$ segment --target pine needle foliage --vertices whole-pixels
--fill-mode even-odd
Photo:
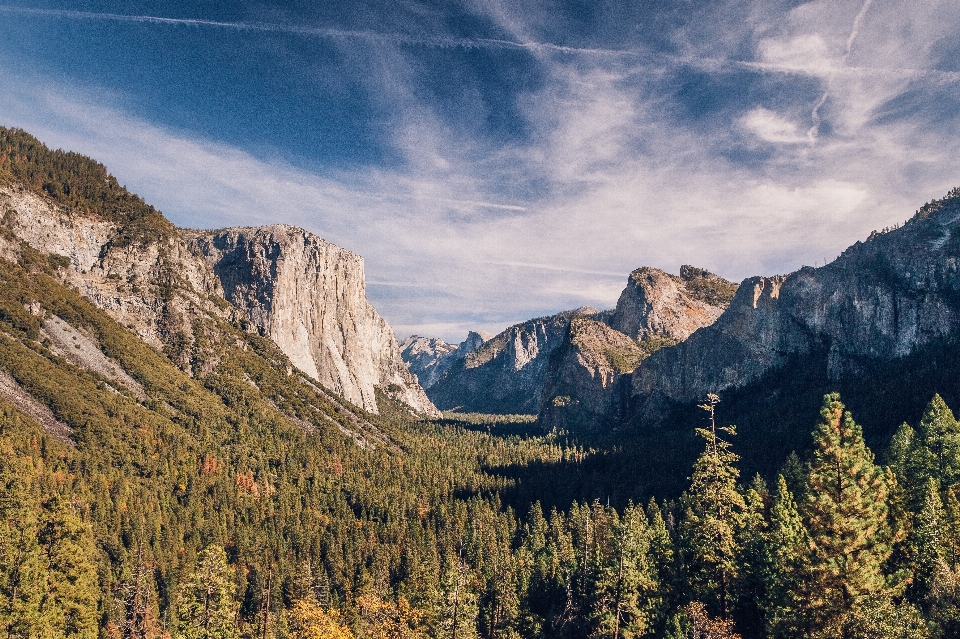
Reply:
[[[888,586],[882,568],[892,552],[893,535],[889,524],[887,500],[889,489],[883,470],[875,464],[873,455],[864,443],[861,428],[845,410],[838,394],[825,395],[820,422],[813,433],[814,449],[808,476],[809,493],[802,509],[810,537],[812,582],[814,586],[810,601],[811,618],[820,637],[847,637],[854,612],[871,597],[883,595]]]

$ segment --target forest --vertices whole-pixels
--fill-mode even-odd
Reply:
[[[809,446],[784,458],[774,473],[741,475],[764,451],[755,436],[741,451],[735,426],[724,420],[724,397],[704,397],[694,462],[681,468],[665,465],[657,447],[634,433],[593,440],[563,432],[545,433],[531,417],[447,414],[440,420],[420,420],[382,394],[378,416],[338,401],[295,372],[270,340],[211,317],[195,332],[208,340],[193,352],[192,375],[173,362],[181,359],[151,348],[76,291],[60,277],[66,261],[21,244],[18,256],[0,258],[0,372],[46,406],[71,434],[57,438],[10,401],[0,401],[0,638],[498,639],[523,638],[960,638],[960,424],[942,398],[931,391],[925,411],[869,449],[862,428],[835,392],[823,397],[821,412],[790,416],[808,424]],[[21,184],[73,210],[93,211],[123,227],[120,242],[143,243],[173,230],[160,214],[118,185],[102,167],[78,155],[49,151],[21,132],[1,131],[0,184]],[[46,336],[44,322],[56,317],[99,348],[143,389],[139,395],[110,378],[71,362]],[[5,213],[0,229],[6,242],[16,243]],[[650,484],[651,473],[680,479],[672,483]]]

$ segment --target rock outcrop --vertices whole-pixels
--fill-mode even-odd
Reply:
[[[401,356],[411,372],[416,376],[421,386],[426,390],[434,385],[453,364],[478,348],[494,336],[482,331],[470,331],[466,339],[458,345],[451,345],[438,338],[429,338],[413,335],[400,342]]]
[[[301,229],[284,225],[254,228],[238,228],[209,232],[183,232],[192,251],[202,258],[217,278],[225,299],[245,313],[247,320],[263,334],[271,338],[296,366],[327,388],[371,412],[377,412],[375,388],[380,387],[418,412],[432,416],[440,416],[403,362],[393,330],[366,299],[363,258]]]
[[[649,267],[641,267],[632,272],[609,323],[612,328],[633,338],[642,340],[650,336],[682,341],[699,329],[714,323],[729,305],[737,289],[737,285],[703,269],[685,265],[680,268],[680,277]]]
[[[597,309],[584,307],[579,309],[532,320],[512,326],[491,339],[484,341],[480,347],[452,364],[439,381],[428,389],[427,394],[440,409],[505,414],[533,414],[538,411],[551,354],[563,341],[572,318],[579,316],[593,316],[599,313]]]
[[[599,321],[586,317],[574,317],[564,340],[552,355],[541,397],[540,422],[546,430],[565,429],[583,431],[598,431],[623,417],[618,412],[626,405],[624,393],[629,394],[629,374],[648,353],[639,342]]]
[[[541,399],[540,420],[545,429],[556,429],[596,431],[616,426],[626,415],[630,392],[630,373],[646,358],[661,348],[672,346],[686,339],[697,330],[710,325],[723,313],[737,289],[736,285],[710,272],[691,266],[682,266],[679,277],[654,268],[642,267],[632,272],[613,312],[603,318],[606,323],[585,318],[577,318],[571,323],[568,334],[553,356]]]
[[[128,223],[72,209],[12,181],[0,184],[0,207],[5,235],[0,238],[0,256],[17,261],[23,243],[42,254],[57,256],[58,276],[153,347],[162,350],[189,373],[208,373],[216,366],[218,357],[200,353],[214,336],[209,334],[212,320],[243,321],[271,338],[294,364],[327,388],[368,411],[377,412],[374,387],[380,388],[415,411],[430,416],[440,415],[404,365],[392,330],[366,299],[362,258],[293,227],[223,231],[218,234],[178,230],[156,212]],[[224,297],[237,306],[223,303]]]
[[[896,361],[940,339],[958,335],[960,314],[960,196],[925,208],[903,227],[856,243],[830,264],[820,268],[805,267],[786,276],[756,277],[744,280],[728,310],[715,324],[691,337],[687,342],[653,356],[634,372],[633,393],[641,397],[657,393],[675,401],[694,402],[706,393],[744,386],[795,358],[823,352],[825,371],[830,380],[860,374],[866,361]]]

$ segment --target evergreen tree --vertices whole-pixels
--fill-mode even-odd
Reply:
[[[217,545],[212,545],[205,548],[198,557],[197,565],[192,575],[180,588],[178,607],[179,637],[186,639],[237,639],[239,635],[236,625],[239,603],[236,598],[236,585],[223,548]]]
[[[41,598],[46,588],[45,562],[41,558],[37,535],[38,525],[35,510],[37,505],[23,479],[0,460],[0,636],[11,639],[43,636],[50,631],[40,613]]]
[[[674,543],[661,511],[655,499],[651,498],[647,511],[650,558],[657,588],[650,596],[650,607],[651,629],[655,633],[664,628],[670,610],[676,597],[677,588]]]
[[[738,558],[739,574],[736,584],[734,614],[739,630],[748,636],[757,636],[762,633],[763,627],[761,604],[763,598],[767,540],[767,527],[765,498],[769,498],[768,491],[761,477],[756,476],[744,496],[745,507],[742,526],[739,537],[740,554]]]
[[[922,508],[917,515],[912,537],[913,552],[914,578],[910,588],[912,597],[916,601],[925,602],[929,595],[934,577],[945,560],[944,533],[945,514],[936,480],[929,478],[926,483],[926,493]]]
[[[737,489],[736,482],[739,472],[733,464],[740,458],[731,450],[731,444],[718,437],[715,419],[715,405],[720,401],[716,395],[710,394],[702,408],[710,413],[710,429],[698,428],[697,432],[706,442],[706,448],[695,463],[690,487],[683,497],[682,503],[685,507],[683,526],[685,565],[690,587],[695,598],[709,604],[725,621],[729,616],[732,585],[738,574],[739,532],[743,525],[744,500]],[[735,436],[735,427],[729,426],[718,429]]]
[[[923,498],[926,484],[922,480],[931,477],[937,479],[941,486],[951,486],[960,480],[960,427],[952,412],[940,396],[936,393],[926,408],[916,433],[913,460],[917,467],[916,477],[911,479],[921,480],[915,485],[919,498]]]
[[[45,503],[42,510],[42,519],[38,537],[47,575],[47,587],[40,603],[40,613],[58,637],[93,638],[97,636],[97,605],[99,597],[97,576],[90,558],[93,552],[92,532],[60,497],[54,496]]]
[[[611,546],[604,560],[594,587],[593,600],[594,636],[616,639],[630,639],[644,635],[649,628],[655,602],[651,600],[658,587],[654,567],[651,562],[646,518],[642,510],[629,504],[621,517],[612,519]]]
[[[766,539],[766,559],[764,567],[764,584],[762,602],[767,633],[774,639],[810,637],[812,628],[809,606],[812,598],[811,565],[811,542],[785,478],[781,475],[778,479],[777,487],[770,513],[770,521]]]
[[[811,561],[814,589],[811,599],[811,617],[820,637],[848,637],[853,613],[865,600],[885,594],[887,582],[882,570],[891,553],[893,537],[890,527],[887,501],[889,490],[884,472],[874,464],[873,455],[864,443],[861,428],[845,410],[837,393],[825,396],[820,423],[814,431],[814,450],[808,476],[809,493],[802,510],[810,536],[812,550]]]

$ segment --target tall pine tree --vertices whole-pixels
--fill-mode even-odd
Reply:
[[[802,510],[810,536],[812,581],[815,588],[811,600],[811,617],[817,629],[817,636],[848,638],[854,612],[867,600],[886,594],[888,586],[882,570],[891,553],[893,536],[888,519],[888,484],[883,470],[874,463],[874,456],[865,445],[860,427],[845,410],[838,394],[825,395],[820,422],[814,431],[814,449],[808,475],[808,494]]]
[[[716,432],[720,430],[730,435],[735,435],[735,426],[717,428],[714,409],[719,400],[718,395],[710,394],[701,408],[710,413],[710,429],[698,428],[697,432],[706,442],[705,450],[695,462],[690,487],[683,497],[682,502],[684,506],[683,541],[684,562],[692,594],[726,620],[730,614],[732,586],[738,574],[739,532],[743,525],[744,501],[735,484],[740,473],[734,465],[739,458],[731,449],[730,443],[720,438]]]

